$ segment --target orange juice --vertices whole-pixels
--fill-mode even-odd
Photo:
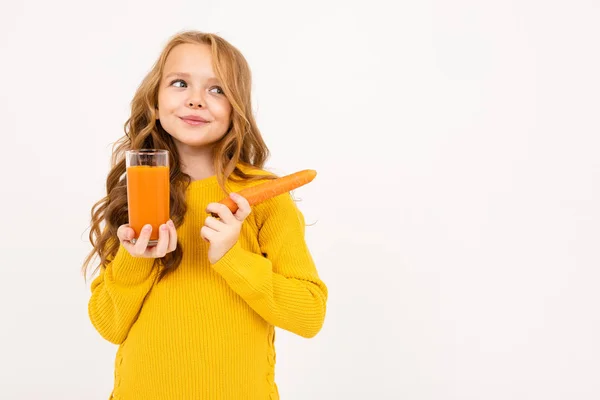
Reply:
[[[169,220],[170,214],[170,190],[169,167],[165,166],[148,166],[143,165],[127,167],[127,187],[129,222],[130,226],[135,232],[135,236],[137,239],[144,225],[148,224],[152,225],[151,244],[155,244],[158,239],[158,232],[160,225],[165,223]]]

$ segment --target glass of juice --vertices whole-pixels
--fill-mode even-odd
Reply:
[[[149,246],[157,245],[160,225],[166,223],[170,216],[170,189],[169,156],[169,150],[143,149],[126,151],[127,192],[129,225],[135,232],[133,244],[138,237],[144,225],[148,224],[152,225],[152,231]]]

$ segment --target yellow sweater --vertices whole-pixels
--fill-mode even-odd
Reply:
[[[320,279],[304,238],[304,217],[288,193],[254,206],[250,215],[244,222],[239,240],[229,252],[212,266],[207,259],[208,244],[199,235],[206,216],[205,208],[208,203],[222,200],[223,194],[214,177],[192,182],[186,193],[188,209],[184,222],[178,229],[178,237],[184,253],[180,267],[159,282],[151,259],[134,258],[121,246],[113,259],[92,283],[89,316],[96,329],[106,340],[119,345],[115,362],[114,387],[111,399],[132,400],[256,400],[279,399],[274,379],[275,351],[274,345],[275,326],[308,338],[313,337],[321,329],[326,312],[327,288]],[[242,189],[239,185],[229,181],[231,190]]]

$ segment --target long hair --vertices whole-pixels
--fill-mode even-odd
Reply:
[[[128,222],[127,190],[125,152],[131,149],[165,149],[170,151],[170,215],[176,227],[182,225],[186,211],[185,192],[192,179],[181,168],[178,152],[172,137],[164,130],[157,119],[158,91],[166,60],[172,49],[181,44],[204,44],[210,46],[215,74],[222,84],[224,93],[233,108],[228,132],[214,145],[214,166],[218,182],[225,195],[229,193],[225,181],[251,181],[276,178],[275,174],[246,174],[239,165],[261,170],[269,155],[269,151],[256,124],[252,111],[251,98],[251,72],[246,60],[239,50],[218,35],[194,31],[184,31],[171,37],[155,63],[138,88],[131,103],[131,113],[124,126],[125,135],[114,144],[110,170],[106,180],[106,195],[92,207],[89,239],[93,248],[83,263],[82,272],[85,278],[92,259],[98,255],[99,263],[93,273],[106,266],[118,251],[120,244],[116,234],[118,227]],[[162,266],[159,280],[178,267],[182,259],[183,251],[179,242],[176,250],[159,259],[155,259],[155,267]]]

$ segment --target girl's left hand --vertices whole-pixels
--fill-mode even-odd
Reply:
[[[209,213],[213,213],[218,215],[219,219],[215,218],[210,215],[206,218],[205,223],[200,232],[202,238],[210,243],[208,253],[208,257],[211,264],[214,264],[230,250],[238,240],[243,222],[251,212],[251,208],[247,200],[243,197],[236,193],[231,193],[230,197],[239,207],[235,214],[230,211],[228,207],[220,203],[208,203],[206,210]]]

